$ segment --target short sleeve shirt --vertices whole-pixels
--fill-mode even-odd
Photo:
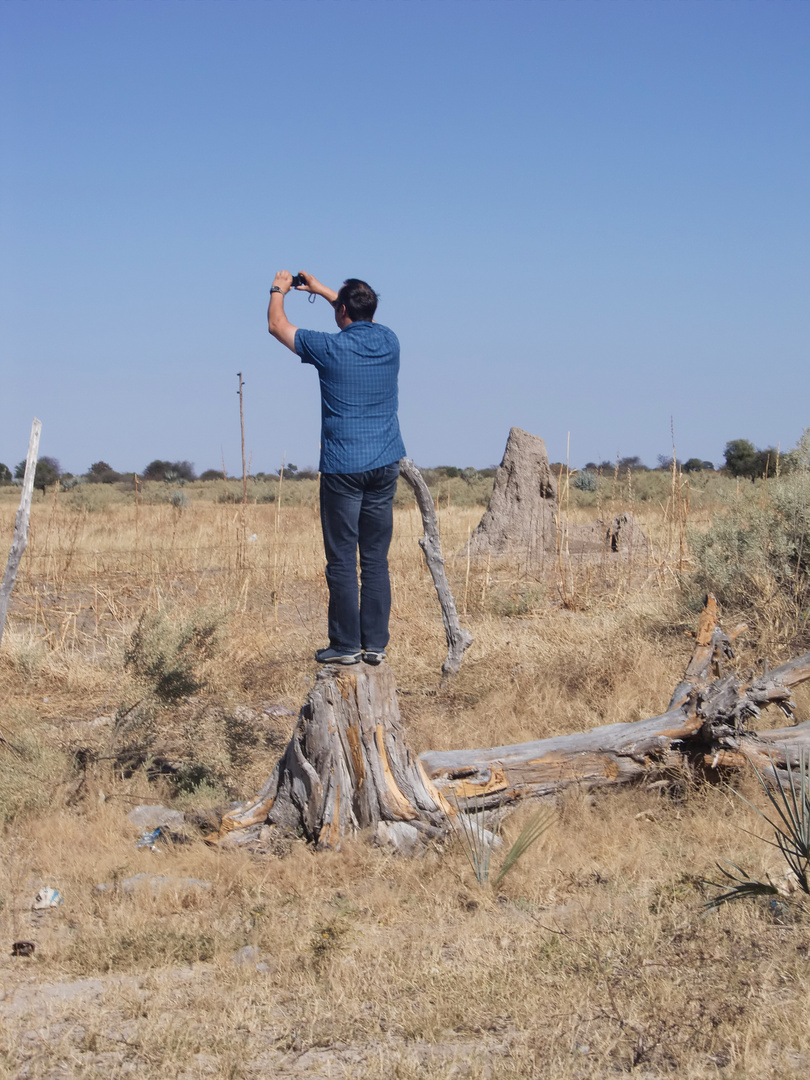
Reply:
[[[398,399],[399,344],[395,334],[384,325],[358,320],[336,334],[298,329],[295,335],[295,350],[302,362],[314,365],[319,375],[321,395],[321,451],[319,469],[325,473],[358,473],[388,465],[400,460],[405,454],[397,417]]]

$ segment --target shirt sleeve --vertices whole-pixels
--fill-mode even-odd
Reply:
[[[329,358],[332,350],[331,335],[321,332],[302,329],[296,329],[294,343],[295,351],[301,359],[301,363],[310,363],[320,370]]]

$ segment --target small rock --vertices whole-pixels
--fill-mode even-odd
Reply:
[[[379,846],[389,846],[404,856],[411,856],[417,853],[421,847],[421,840],[419,830],[414,826],[405,822],[393,822],[381,821],[377,824],[374,836],[375,843]]]
[[[259,949],[255,946],[247,945],[237,951],[232,958],[232,962],[237,966],[254,965],[258,963],[260,955]]]
[[[263,707],[263,713],[268,716],[274,718],[291,717],[296,715],[295,712],[279,704],[274,704]]]
[[[141,805],[136,807],[127,814],[128,820],[133,823],[136,827],[145,831],[155,829],[160,826],[169,826],[180,827],[184,822],[185,816],[182,812],[170,809],[159,803],[158,805]]]
[[[249,725],[256,724],[259,719],[258,714],[252,709],[245,705],[239,704],[234,707],[232,713],[233,717],[242,724]]]

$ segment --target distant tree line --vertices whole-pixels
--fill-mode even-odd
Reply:
[[[686,473],[719,471],[734,477],[754,479],[773,477],[778,471],[789,471],[798,459],[794,453],[780,454],[775,447],[760,449],[747,439],[733,439],[725,445],[724,464],[716,469],[711,461],[692,457],[684,461],[675,459],[675,467]],[[37,463],[34,485],[44,492],[58,480],[67,488],[83,483],[98,484],[133,483],[134,472],[118,472],[105,460],[94,462],[85,473],[79,476],[63,472],[57,458],[43,455]],[[228,479],[223,469],[206,469],[198,477],[192,462],[155,459],[146,466],[140,476],[142,480],[179,484],[197,480],[206,481]],[[582,479],[578,485],[587,487],[587,477],[593,477],[593,490],[599,475],[626,474],[632,472],[669,471],[673,466],[672,456],[659,454],[655,468],[650,469],[639,456],[624,456],[616,460],[590,461],[576,474]],[[428,485],[459,478],[469,483],[494,476],[497,466],[480,469],[443,465],[421,469]],[[278,478],[283,473],[285,479],[295,481],[316,479],[319,473],[312,467],[301,468],[290,462],[271,473],[259,472],[251,474],[250,479],[260,481]],[[0,462],[0,486],[23,481],[26,462],[22,461],[13,469]],[[551,468],[555,471],[566,468],[564,463],[552,463]]]
[[[657,457],[657,465],[651,468],[646,465],[639,456],[625,456],[612,461],[604,460],[598,463],[591,461],[584,466],[584,471],[600,472],[604,474],[618,471],[621,475],[631,471],[637,472],[670,471],[673,465],[673,456],[660,454]],[[710,461],[692,457],[685,461],[675,458],[675,465],[677,469],[688,473],[706,471],[714,471],[714,464]]]
[[[754,479],[773,477],[777,471],[777,462],[780,471],[789,471],[795,464],[795,455],[791,453],[782,454],[774,447],[759,449],[747,439],[734,439],[727,443],[724,450],[724,463],[715,470],[715,465],[710,461],[692,457],[684,461],[676,458],[674,462],[676,468],[686,473],[719,471],[735,477]],[[638,456],[620,458],[615,461],[587,462],[583,471],[606,474],[617,471],[621,474],[630,471],[669,471],[673,466],[672,455],[659,454],[655,470],[650,470]]]

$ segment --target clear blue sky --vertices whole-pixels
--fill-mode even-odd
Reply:
[[[552,459],[564,459],[569,431],[572,463],[638,453],[649,465],[670,448],[671,416],[679,455],[720,461],[727,439],[790,447],[810,423],[810,228],[810,2],[797,0],[5,0],[0,5],[0,461],[12,466],[24,456],[32,415],[43,419],[42,450],[76,473],[102,458],[118,469],[138,469],[157,457],[240,470],[237,369],[245,374],[247,443],[254,471],[318,462],[318,378],[266,334],[268,288],[277,268],[310,271],[330,285],[358,275],[382,293],[378,315],[401,339],[400,419],[408,453],[420,464],[488,465],[499,461],[510,425],[544,436]],[[302,295],[287,300],[294,324],[331,330],[331,309]]]

